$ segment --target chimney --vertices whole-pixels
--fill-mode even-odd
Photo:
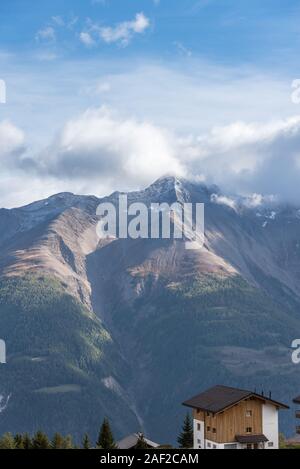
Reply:
[[[262,390],[262,394],[261,392],[262,397],[264,397],[264,390]]]
[[[272,397],[272,392],[270,390],[269,394],[269,398],[271,401]]]

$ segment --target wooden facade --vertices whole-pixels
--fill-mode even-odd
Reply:
[[[235,441],[236,435],[255,435],[263,433],[262,408],[264,401],[254,398],[250,398],[242,401],[218,414],[213,414],[209,412],[199,411],[195,409],[193,411],[193,416],[196,421],[204,422],[205,439],[215,443],[231,443]]]

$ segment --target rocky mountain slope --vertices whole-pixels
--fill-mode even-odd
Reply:
[[[153,439],[163,442],[174,442],[182,416],[181,402],[209,385],[220,383],[273,391],[277,398],[287,401],[300,391],[300,371],[291,361],[290,343],[300,335],[300,212],[298,208],[278,204],[271,199],[232,197],[222,194],[218,188],[167,177],[159,180],[143,191],[128,194],[129,203],[205,202],[205,245],[200,251],[187,251],[183,240],[116,239],[109,242],[99,241],[96,234],[96,209],[100,201],[95,197],[60,194],[19,209],[0,211],[0,336],[7,341],[8,363],[0,368],[0,390],[1,400],[0,431],[33,431],[41,426],[50,432],[57,430],[72,433],[79,437],[85,431],[95,435],[102,417],[106,415],[111,418],[118,437],[142,427]],[[291,433],[294,424],[292,414],[283,415],[283,428]],[[101,201],[117,203],[119,193],[115,193]]]

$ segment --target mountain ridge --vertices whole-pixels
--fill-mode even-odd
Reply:
[[[232,196],[224,195],[219,188],[171,177],[163,177],[144,190],[128,193],[128,202],[143,202],[148,206],[153,202],[205,203],[205,242],[202,250],[188,252],[182,240],[118,239],[103,242],[96,237],[96,208],[101,201],[117,203],[119,192],[103,198],[62,193],[20,208],[0,211],[0,306],[1,330],[9,345],[9,358],[5,373],[7,383],[0,379],[0,395],[11,396],[7,406],[0,415],[0,431],[21,431],[26,423],[31,432],[43,423],[50,432],[54,427],[53,418],[47,427],[47,410],[44,419],[39,415],[42,402],[56,409],[61,430],[79,435],[82,427],[95,435],[97,430],[92,411],[91,395],[98,406],[97,417],[110,416],[119,436],[140,429],[146,431],[155,439],[165,442],[174,441],[174,428],[180,425],[182,414],[180,404],[187,396],[218,382],[250,388],[268,386],[283,400],[297,392],[300,381],[291,360],[289,346],[300,328],[299,308],[300,304],[300,217],[297,207],[282,205],[271,199]],[[50,331],[46,348],[41,343],[37,326],[41,322],[34,298],[39,298]],[[40,348],[41,357],[48,356],[46,363],[31,361],[30,368],[33,378],[25,380],[23,368],[28,356],[39,357],[36,348]],[[68,354],[82,334],[82,326],[86,337],[79,341],[79,352],[85,359]],[[55,337],[61,337],[59,327],[67,328],[70,320],[69,329],[64,347]],[[62,351],[58,372],[52,342]],[[6,386],[9,382],[15,390],[14,379],[23,389],[23,397]],[[24,335],[26,331],[40,346],[30,345]],[[24,414],[20,403],[33,406],[32,412]],[[83,411],[72,417],[73,405],[79,406]],[[57,311],[60,325],[53,322],[54,304]],[[12,291],[13,284],[18,295],[7,296],[6,291]],[[114,411],[117,401],[120,407],[119,419]],[[292,431],[286,420],[282,428]],[[27,287],[31,301],[23,295]],[[98,338],[109,336],[108,343]],[[11,324],[17,329],[19,336],[14,333]],[[69,364],[76,373],[69,373]],[[85,385],[79,376],[86,376]],[[22,426],[17,416],[22,414]]]

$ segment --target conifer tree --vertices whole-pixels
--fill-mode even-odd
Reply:
[[[15,439],[11,433],[6,433],[1,437],[0,442],[0,449],[15,449],[16,447]]]
[[[74,449],[74,445],[73,440],[71,435],[67,435],[64,439],[63,448],[66,449]]]
[[[16,434],[14,437],[15,445],[16,449],[24,449],[23,441],[23,437],[22,434]]]
[[[105,449],[114,449],[117,447],[116,446],[109,422],[107,418],[105,418],[101,427],[98,439],[96,444],[98,448]]]
[[[91,445],[89,437],[87,433],[86,433],[83,438],[82,444],[82,448],[85,449],[91,449]]]
[[[177,440],[180,446],[180,448],[184,449],[193,448],[193,427],[192,420],[190,416],[190,414],[187,414],[185,418],[181,433]]]
[[[54,449],[64,449],[65,440],[63,436],[61,434],[57,433],[56,432],[52,440],[51,444],[51,448]]]
[[[37,431],[33,438],[32,445],[33,449],[51,449],[51,445],[48,438],[46,434],[41,431]]]
[[[22,435],[23,445],[23,449],[28,450],[32,449],[32,440],[28,433],[26,433]]]

